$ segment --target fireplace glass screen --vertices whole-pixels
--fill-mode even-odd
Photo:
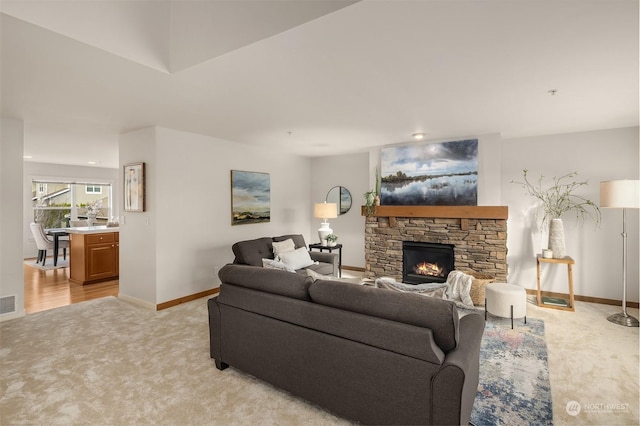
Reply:
[[[454,268],[454,246],[450,244],[429,243],[419,242],[411,242],[405,241],[403,244],[403,282],[408,284],[437,283],[446,282],[447,276]]]

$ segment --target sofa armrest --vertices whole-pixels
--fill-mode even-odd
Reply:
[[[312,260],[333,265],[333,276],[338,277],[339,275],[339,255],[336,253],[327,252],[309,251],[310,256]]]
[[[470,417],[479,384],[479,359],[481,342],[485,325],[483,316],[476,314],[470,314],[460,318],[459,329],[459,345],[447,354],[442,367],[434,377],[432,383],[432,411],[434,424],[449,424],[464,425],[469,424]]]

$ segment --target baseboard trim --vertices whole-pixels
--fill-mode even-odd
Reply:
[[[352,266],[343,265],[342,264],[341,269],[348,270],[363,272],[366,270],[364,268]]]
[[[0,315],[0,322],[2,322],[14,319],[20,318],[26,316],[26,311],[23,309],[16,312],[13,312]]]
[[[156,305],[156,310],[161,310],[169,308],[177,305],[195,300],[200,298],[219,293],[220,290],[219,287],[200,292],[192,295],[182,297],[174,300],[169,301]]]
[[[118,299],[120,299],[131,304],[142,307],[146,309],[152,310],[156,310],[156,306],[152,303],[138,298],[127,295],[122,293],[118,293]]]
[[[601,304],[618,306],[622,306],[622,301],[618,300],[602,298],[593,297],[577,295],[574,295],[574,300],[578,301]],[[541,295],[546,297],[563,298],[568,299],[570,294],[544,291],[541,291]],[[627,308],[639,308],[639,303],[627,301]],[[537,296],[537,290],[533,289],[526,289],[527,294]]]

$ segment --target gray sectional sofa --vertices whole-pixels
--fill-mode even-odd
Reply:
[[[220,270],[221,289],[219,295],[209,300],[210,354],[219,370],[231,366],[305,399],[349,420],[366,424],[468,424],[478,386],[480,344],[484,327],[483,316],[472,314],[459,318],[454,302],[331,280],[315,280],[301,274],[243,265],[227,265]]]
[[[307,247],[303,236],[299,234],[293,234],[274,237],[265,237],[237,242],[231,247],[235,257],[233,264],[240,264],[258,266],[263,266],[262,259],[274,259],[273,246],[273,242],[282,242],[289,239],[293,240],[296,249]],[[309,269],[319,274],[326,275],[339,276],[339,257],[337,253],[319,252],[309,251],[310,258],[318,263],[309,266],[303,269]],[[302,269],[297,272],[305,272]]]

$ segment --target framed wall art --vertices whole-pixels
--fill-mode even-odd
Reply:
[[[266,173],[232,170],[231,171],[232,225],[236,225],[258,223],[270,222],[270,175]]]
[[[123,192],[124,196],[124,211],[131,212],[145,212],[145,162],[138,162],[140,163],[135,163],[124,165],[124,175],[123,180],[124,184],[124,188]]]
[[[428,143],[381,149],[381,205],[401,205],[452,206],[456,205],[471,206],[477,205],[478,163],[478,139],[471,139],[440,143]]]

